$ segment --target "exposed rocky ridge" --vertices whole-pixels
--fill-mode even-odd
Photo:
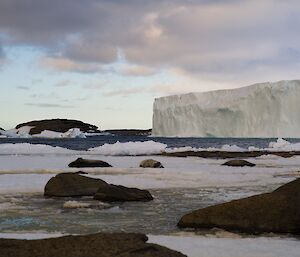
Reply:
[[[151,135],[152,129],[145,129],[147,130],[139,129],[112,129],[103,131],[104,132],[110,133],[116,135],[124,136],[128,136],[145,135]]]
[[[211,228],[218,227],[223,229],[237,231],[253,233],[273,232],[276,233],[287,233],[300,234],[300,178],[293,181],[282,186],[270,193],[266,193],[245,198],[197,210],[183,216],[178,223],[178,227],[203,228]]]
[[[159,155],[167,156],[180,157],[186,157],[191,156],[195,157],[208,158],[222,159],[235,158],[253,158],[258,157],[264,155],[274,155],[282,157],[287,158],[297,155],[300,155],[300,151],[267,151],[264,150],[260,151],[246,151],[242,152],[224,151],[191,151],[177,152],[167,153],[165,152]]]
[[[68,131],[69,129],[76,128],[80,129],[83,132],[100,132],[97,126],[90,124],[82,122],[83,121],[64,119],[50,119],[46,120],[40,120],[32,121],[16,125],[16,129],[21,128],[19,127],[29,126],[34,127],[30,130],[29,134],[32,135],[36,134],[40,134],[42,131],[47,130],[64,133]]]
[[[148,239],[146,235],[142,234],[126,233],[116,233],[112,234],[106,233],[98,233],[98,234],[78,236],[68,236],[57,238],[34,240],[4,239],[0,239],[0,257],[71,257],[149,257],[185,257],[187,256],[162,246],[155,244],[145,243]]]

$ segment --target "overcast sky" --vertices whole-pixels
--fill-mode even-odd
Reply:
[[[98,125],[101,129],[112,128],[150,128],[152,124],[152,105],[155,97],[181,93],[239,87],[259,82],[299,78],[300,58],[300,1],[292,0],[124,0],[0,0],[0,127],[9,128],[13,127],[18,123],[35,119],[52,118],[73,118]]]

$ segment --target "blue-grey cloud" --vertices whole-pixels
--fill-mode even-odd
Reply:
[[[44,103],[25,103],[26,106],[40,107],[43,108],[74,108],[74,106],[72,105],[64,105],[60,104]]]

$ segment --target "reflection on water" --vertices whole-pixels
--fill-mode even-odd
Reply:
[[[272,190],[272,186],[268,187],[218,188],[166,189],[150,190],[156,200],[149,202],[135,202],[104,204],[89,197],[72,199],[68,198],[45,198],[41,195],[18,195],[16,196],[8,195],[0,197],[0,232],[23,232],[37,230],[52,232],[59,231],[63,233],[69,233],[78,234],[82,233],[109,232],[123,231],[130,232],[142,232],[148,234],[164,234],[178,231],[176,224],[179,218],[184,214],[192,210],[218,203],[251,195]],[[72,208],[66,208],[66,201],[77,201],[72,203]],[[75,208],[78,202],[78,207],[84,208]]]

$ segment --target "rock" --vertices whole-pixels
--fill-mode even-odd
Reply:
[[[89,196],[93,196],[101,185],[106,185],[107,183],[100,179],[96,179],[83,176],[79,174],[71,173],[61,173],[50,179],[47,183],[44,190],[44,196],[69,197]]]
[[[140,167],[147,168],[164,168],[162,164],[158,161],[151,159],[146,159],[148,160],[144,160],[140,163]]]
[[[99,200],[103,202],[115,202],[134,201],[149,201],[153,200],[153,198],[149,191],[135,188],[130,188],[118,185],[107,184],[105,185],[101,185],[96,193],[94,197],[94,199]]]
[[[178,224],[179,227],[202,228],[209,228],[218,227],[223,229],[237,231],[253,233],[273,232],[276,233],[287,233],[300,234],[300,179],[297,179],[280,187],[272,192],[258,195],[217,205],[194,211],[182,217]]]
[[[254,151],[234,152],[230,151],[209,151],[205,150],[203,151],[192,151],[174,152],[168,153],[164,152],[160,155],[166,156],[177,157],[186,157],[190,156],[204,158],[224,159],[233,158],[253,158],[265,155],[274,155],[279,156],[285,158],[291,158],[289,157],[300,155],[300,151],[292,151],[288,152],[284,151],[268,151],[264,150]]]
[[[82,167],[112,167],[111,165],[104,161],[98,160],[91,160],[80,158],[77,159],[69,164],[68,166],[71,167],[81,168]]]
[[[7,239],[0,239],[0,257],[53,257],[57,256],[62,257],[187,257],[187,256],[162,246],[156,244],[146,243],[148,239],[146,235],[130,233],[98,233],[98,234],[75,236],[67,236],[56,238],[33,240]]]
[[[29,133],[30,135],[39,134],[43,131],[46,130],[64,133],[68,131],[69,129],[76,128],[80,129],[80,131],[85,132],[100,132],[97,126],[82,122],[83,121],[64,119],[52,119],[48,120],[44,120],[32,121],[20,124],[16,126],[16,129],[26,126],[32,126],[32,127]]]
[[[113,130],[105,130],[102,132],[109,133],[114,135],[125,136],[146,136],[151,135],[152,129],[143,130],[141,129],[115,129]]]
[[[245,160],[231,160],[229,161],[228,161],[222,164],[222,165],[226,166],[241,167],[247,166],[251,167],[256,166],[256,165]]]
[[[6,131],[4,129],[0,127],[0,131]]]
[[[46,185],[44,191],[44,196],[59,197],[71,197],[90,196],[94,196],[94,199],[99,200],[105,202],[114,202],[118,201],[122,202],[127,201],[148,201],[153,200],[153,198],[149,191],[135,188],[129,188],[122,186],[109,184],[104,181],[100,179],[96,179],[83,176],[77,173],[62,173],[57,175],[49,180]]]

